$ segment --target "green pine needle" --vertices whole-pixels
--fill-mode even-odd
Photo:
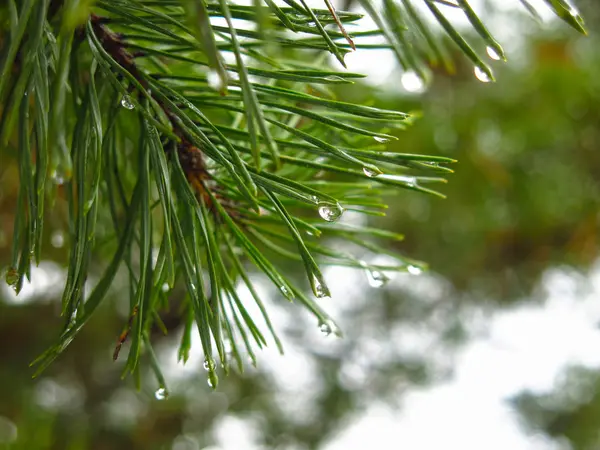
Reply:
[[[219,368],[243,370],[245,355],[257,363],[255,349],[273,344],[283,353],[281,342],[255,285],[255,275],[262,273],[276,287],[275,301],[293,301],[309,310],[324,331],[342,335],[316,299],[331,295],[322,266],[341,265],[381,277],[391,271],[416,273],[427,265],[391,251],[388,242],[403,240],[402,234],[377,228],[352,226],[343,220],[344,211],[383,217],[389,196],[410,191],[444,197],[434,186],[447,181],[439,176],[452,173],[450,158],[386,151],[384,144],[409,126],[414,115],[348,102],[338,88],[360,82],[363,75],[332,67],[332,57],[345,67],[344,56],[356,49],[391,49],[403,68],[414,72],[424,80],[430,76],[429,66],[442,63],[450,72],[454,66],[445,45],[448,36],[489,81],[494,76],[474,44],[478,38],[502,60],[505,54],[468,1],[384,0],[382,12],[369,0],[360,1],[378,29],[361,29],[361,13],[336,11],[328,0],[322,8],[310,8],[305,1],[285,0],[286,7],[269,0],[246,6],[222,0],[99,0],[95,2],[25,0],[0,7],[0,162],[9,161],[19,178],[11,260],[5,278],[18,294],[33,265],[44,257],[45,231],[55,223],[66,223],[69,239],[66,280],[62,300],[64,326],[55,343],[33,363],[37,376],[62,353],[116,288],[129,303],[130,316],[116,342],[115,359],[126,342],[129,348],[124,370],[140,380],[142,360],[148,362],[164,395],[168,392],[151,341],[153,329],[168,332],[160,317],[180,288],[180,326],[184,331],[177,356],[184,362],[190,357],[193,328],[199,333],[211,387],[217,388]],[[585,34],[581,16],[564,0],[545,0],[552,10],[569,25]],[[374,265],[331,243],[340,239],[371,253],[392,256],[393,264]],[[444,13],[450,8],[464,11],[473,31],[457,29]],[[247,302],[255,302],[261,317],[252,317]],[[416,4],[427,7],[432,16],[424,18]],[[240,285],[249,289],[249,299],[241,296]],[[66,204],[65,215],[53,204]]]

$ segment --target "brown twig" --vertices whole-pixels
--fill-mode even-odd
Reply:
[[[207,190],[212,177],[207,169],[203,152],[190,141],[175,114],[159,99],[155,99],[167,116],[175,133],[180,139],[177,145],[177,156],[188,181],[201,201],[215,214],[216,209],[212,203],[212,199]],[[107,26],[109,20],[93,13],[90,17],[93,30],[106,52],[111,55],[114,60],[134,77],[144,89],[148,89],[148,83],[135,61],[136,57],[144,56],[143,52],[132,53],[128,50],[121,34],[111,31]],[[211,190],[213,194],[232,216],[236,216],[235,209],[232,208],[233,204],[229,202],[220,194]]]
[[[341,21],[338,16],[334,7],[329,0],[324,0],[326,5],[335,21],[338,27],[352,49],[352,50],[356,51],[356,47],[353,41],[347,32]]]
[[[135,56],[127,50],[123,41],[123,36],[108,29],[103,18],[95,14],[90,15],[93,30],[106,52],[110,54],[116,62],[129,72],[144,88],[148,87],[146,80],[141,74],[135,62]]]
[[[133,322],[138,313],[139,307],[135,306],[128,320],[126,327],[119,337],[115,348],[113,354],[113,360],[115,361],[117,360],[122,346],[126,341],[130,333]]]

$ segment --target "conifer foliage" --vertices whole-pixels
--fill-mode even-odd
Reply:
[[[333,264],[357,268],[383,283],[386,271],[420,272],[426,265],[386,249],[385,241],[402,239],[402,235],[384,230],[352,225],[340,220],[345,211],[382,216],[387,206],[381,196],[403,191],[443,196],[435,188],[454,161],[445,157],[386,151],[385,145],[411,122],[411,114],[350,103],[336,96],[338,86],[361,82],[362,75],[345,70],[344,56],[355,49],[389,48],[404,69],[427,81],[435,64],[453,70],[447,46],[454,42],[472,62],[478,79],[492,82],[494,75],[479,53],[480,46],[498,59],[506,59],[501,47],[466,0],[383,0],[382,4],[359,0],[361,10],[373,19],[376,30],[359,26],[363,13],[339,11],[327,0],[319,9],[301,0],[239,2],[192,0],[9,0],[0,7],[0,169],[19,172],[11,262],[5,278],[18,294],[33,265],[43,259],[52,207],[63,201],[69,250],[67,276],[62,299],[63,328],[56,343],[34,362],[38,374],[60,355],[97,310],[123,271],[129,286],[130,318],[118,340],[113,358],[117,359],[124,341],[130,343],[124,372],[139,374],[141,355],[145,354],[162,387],[165,382],[152,350],[151,329],[164,328],[160,314],[169,308],[172,291],[179,285],[187,294],[177,305],[184,330],[178,357],[187,361],[193,331],[200,335],[211,386],[217,387],[217,367],[243,369],[244,353],[255,361],[255,349],[272,343],[282,348],[253,282],[253,273],[261,273],[275,285],[282,301],[292,301],[309,309],[325,332],[340,333],[333,321],[321,308],[319,299],[331,295],[320,267]],[[581,18],[565,0],[545,0],[555,13],[580,32],[585,32]],[[446,16],[450,9],[462,11],[480,39],[474,47]],[[374,254],[388,254],[395,263],[375,265],[352,254],[338,243],[347,242]],[[262,317],[251,316],[237,290],[245,285]],[[308,289],[279,263],[287,259],[306,278]]]

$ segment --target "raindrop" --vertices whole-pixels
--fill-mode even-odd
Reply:
[[[378,270],[372,269],[367,269],[366,273],[367,273],[368,282],[370,286],[376,288],[380,288],[384,286],[390,279],[382,272]]]
[[[317,298],[321,298],[330,297],[330,295],[327,286],[321,283],[321,282],[317,277],[313,275],[313,281],[314,291]]]
[[[425,84],[422,78],[414,72],[410,71],[402,74],[400,81],[405,90],[409,92],[416,93],[421,93],[425,91]]]
[[[363,172],[366,176],[371,178],[379,175],[381,174],[367,167],[363,167]]]
[[[59,230],[52,232],[51,239],[51,245],[56,248],[62,248],[64,245],[64,241],[65,241],[63,232]]]
[[[319,327],[321,332],[327,336],[328,336],[332,333],[332,329],[330,325],[327,323],[321,323]]]
[[[474,73],[477,79],[482,82],[487,83],[493,80],[490,77],[487,72],[480,67],[475,65],[474,69]]]
[[[169,286],[168,283],[164,283],[161,288],[162,292],[167,292],[169,290]]]
[[[326,292],[324,288],[321,284],[319,284],[315,286],[315,289],[317,298],[323,298],[328,297],[328,294]]]
[[[157,400],[163,400],[167,399],[169,395],[168,391],[164,387],[160,387],[160,388],[156,390],[154,395]]]
[[[319,204],[320,201],[318,197],[314,195],[312,196],[311,197],[311,201],[316,204]]]
[[[51,172],[51,179],[55,185],[64,185],[66,181],[66,177],[64,173],[60,170],[57,168]]]
[[[289,299],[293,298],[293,294],[290,290],[286,285],[282,285],[279,289],[284,296]]]
[[[322,202],[323,203],[319,203],[318,210],[319,215],[325,220],[329,222],[333,222],[338,220],[343,214],[344,210],[339,203],[335,204]]]
[[[217,71],[212,70],[208,72],[207,78],[208,84],[212,89],[217,91],[221,91],[224,85],[223,79],[221,77]]]
[[[319,328],[321,332],[322,333],[326,336],[331,336],[329,335],[333,334],[337,336],[341,336],[341,335],[340,331],[336,325],[333,321],[329,319],[324,322],[320,322],[319,324]]]
[[[492,46],[488,46],[486,49],[486,51],[489,57],[493,60],[497,61],[501,59],[501,57],[497,52]]]
[[[13,287],[16,287],[17,283],[18,283],[19,277],[17,270],[14,268],[10,268],[7,272],[5,278],[7,284]]]
[[[215,361],[212,359],[205,359],[203,363],[204,370],[209,371],[214,370],[215,365]]]
[[[380,143],[385,143],[389,142],[390,139],[382,136],[374,136],[374,140]]]
[[[381,178],[401,182],[408,186],[412,187],[416,187],[418,185],[417,182],[417,178],[413,176],[397,175],[381,175]]]
[[[582,21],[581,17],[577,9],[572,5],[568,3],[565,6],[565,8],[570,15],[576,20],[578,21]]]
[[[127,108],[125,109],[131,110],[135,108],[135,106],[132,102],[130,97],[127,95],[126,95],[122,97],[121,102],[122,107]]]
[[[208,375],[207,382],[208,386],[212,388],[212,389],[216,389],[218,382],[218,378],[215,372],[209,372],[209,377]]]
[[[408,273],[409,273],[412,275],[417,275],[417,276],[422,274],[423,270],[419,267],[413,265],[409,265],[407,268]]]
[[[346,81],[342,77],[335,75],[328,75],[330,76],[326,76],[325,79],[326,80],[334,82],[342,82]]]

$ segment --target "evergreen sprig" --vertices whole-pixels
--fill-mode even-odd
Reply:
[[[256,269],[270,279],[285,299],[298,302],[312,312],[326,332],[339,332],[333,321],[276,262],[283,258],[302,269],[316,299],[331,295],[319,266],[333,264],[354,267],[381,281],[385,271],[423,271],[425,264],[389,251],[381,241],[403,237],[387,231],[337,222],[345,211],[382,216],[392,187],[441,196],[430,184],[444,182],[451,158],[384,151],[385,143],[410,122],[411,115],[337,100],[331,88],[354,83],[363,75],[329,68],[325,58],[330,53],[344,66],[344,55],[356,48],[391,48],[404,68],[427,78],[428,65],[440,62],[451,68],[444,41],[411,0],[384,0],[381,10],[369,0],[359,0],[379,29],[351,32],[362,14],[337,10],[326,0],[323,9],[309,7],[305,1],[285,0],[285,7],[271,0],[251,6],[199,0],[22,0],[10,0],[1,8],[0,119],[0,156],[5,161],[16,160],[20,178],[13,237],[12,262],[5,279],[19,293],[32,265],[40,262],[47,208],[63,197],[68,206],[69,253],[67,279],[61,303],[65,324],[57,343],[35,361],[38,375],[67,347],[105,299],[122,266],[129,280],[130,318],[116,344],[115,360],[125,340],[131,341],[125,371],[139,376],[141,354],[147,352],[160,385],[165,385],[149,339],[152,327],[164,328],[160,317],[177,285],[186,288],[180,316],[185,330],[178,355],[184,361],[188,358],[193,325],[199,331],[211,386],[217,387],[217,356],[227,373],[232,359],[241,371],[243,349],[255,361],[254,348],[266,346],[269,341],[238,295],[237,285],[246,285],[276,346],[282,347],[249,274]],[[447,34],[491,81],[493,73],[446,17],[442,8],[460,8],[489,48],[503,59],[505,53],[466,1],[422,1]],[[336,246],[330,238],[340,238],[374,253],[391,255],[395,264],[373,265]],[[85,282],[99,248],[110,250],[110,260],[89,292]],[[563,0],[546,0],[557,14],[583,33],[581,18]],[[370,44],[363,41],[372,36],[385,36],[386,44]],[[98,223],[109,224],[112,230],[99,239]]]

